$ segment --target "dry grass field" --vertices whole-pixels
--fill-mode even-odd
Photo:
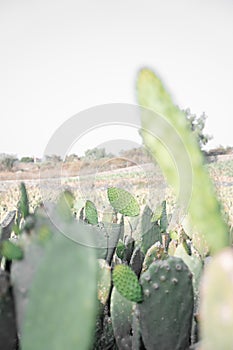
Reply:
[[[88,199],[92,200],[96,205],[98,210],[102,212],[107,209],[109,205],[106,192],[107,188],[113,186],[124,188],[135,195],[140,205],[148,203],[153,210],[165,198],[168,203],[168,211],[172,212],[173,207],[175,204],[175,199],[170,189],[167,187],[166,182],[159,168],[151,163],[146,163],[138,164],[134,161],[128,161],[125,158],[112,160],[109,159],[89,161],[80,161],[55,164],[21,164],[14,168],[13,172],[4,172],[0,173],[0,220],[3,220],[7,212],[16,208],[19,197],[19,185],[21,181],[24,181],[28,189],[31,212],[44,200],[55,200],[59,194],[64,189],[69,189],[75,194],[77,210]],[[229,224],[233,227],[233,159],[222,159],[211,162],[206,166],[214,183],[217,195],[222,203],[224,213]]]

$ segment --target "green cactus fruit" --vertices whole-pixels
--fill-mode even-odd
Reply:
[[[19,210],[21,214],[24,219],[29,215],[29,203],[28,196],[25,184],[23,181],[20,185],[20,198],[18,206],[19,206]]]
[[[140,208],[139,205],[134,197],[127,191],[123,189],[114,187],[110,187],[112,188],[108,188],[107,192],[110,203],[115,210],[120,213],[126,216],[130,216],[135,217],[133,216],[138,216],[140,212]]]
[[[97,225],[98,223],[98,215],[97,210],[93,202],[89,200],[87,200],[85,204],[85,216],[88,223],[93,225]]]
[[[113,271],[113,279],[114,285],[121,294],[127,299],[131,301],[137,302],[141,302],[142,300],[142,290],[137,277],[135,273],[133,272],[131,268],[125,265],[116,265]]]
[[[108,263],[103,259],[98,259],[98,299],[102,304],[106,304],[107,301],[109,296],[111,285],[111,269]]]
[[[163,260],[168,258],[168,255],[161,243],[158,241],[148,249],[143,262],[142,272],[145,272],[149,267],[151,263],[157,260]]]
[[[3,241],[0,246],[0,254],[6,258],[8,260],[21,260],[23,257],[23,252],[22,248],[18,245],[14,243],[9,240],[5,240],[7,241]]]
[[[143,263],[145,256],[141,250],[140,247],[136,247],[134,250],[134,251],[130,260],[130,261],[129,265],[134,272],[139,278],[142,269]]]
[[[216,350],[220,349],[229,350],[233,349],[233,268],[233,252],[232,248],[226,248],[211,259],[207,266],[205,268],[203,278],[201,282],[201,286],[200,323],[200,329],[202,341],[201,348],[204,350]]]
[[[14,302],[10,285],[9,276],[8,272],[4,271],[5,270],[0,269],[0,344],[2,350],[15,350],[17,347],[17,333],[16,320],[15,313]]]
[[[135,303],[128,300],[118,292],[118,290],[114,286],[111,296],[111,315],[114,334],[118,348],[122,350],[132,349],[132,332],[133,314],[133,310]]]
[[[168,259],[155,261],[149,267],[147,271],[141,274],[140,280],[143,290],[144,299],[142,303],[137,305],[140,312],[140,325],[143,342],[147,350],[152,350],[156,349],[165,350],[185,350],[189,348],[193,313],[193,298],[192,275],[187,266],[181,258],[169,257]]]

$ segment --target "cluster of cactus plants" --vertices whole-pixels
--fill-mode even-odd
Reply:
[[[232,292],[232,277],[233,255],[229,243],[229,230],[221,216],[221,210],[208,176],[203,167],[203,159],[179,109],[175,106],[158,78],[150,71],[146,69],[140,72],[138,83],[139,102],[149,113],[142,109],[142,136],[146,147],[160,165],[168,181],[175,189],[180,206],[187,205],[186,219],[178,222],[168,215],[165,200],[154,211],[146,204],[141,207],[135,197],[123,188],[108,187],[107,195],[112,211],[99,213],[94,203],[88,199],[78,212],[74,207],[74,195],[69,191],[63,192],[57,202],[38,207],[34,213],[30,210],[27,191],[24,184],[20,184],[20,198],[17,210],[12,211],[1,224],[0,251],[1,268],[0,274],[0,345],[4,350],[74,349],[87,350],[91,349],[176,350],[201,349],[205,350],[232,349],[233,345],[232,333],[233,317]],[[155,137],[157,114],[165,120],[164,129]],[[187,166],[181,180],[182,160]],[[191,181],[191,185],[183,183],[183,189],[178,182],[182,180]],[[167,145],[162,142],[166,137],[170,140]],[[177,167],[173,160],[180,156]],[[178,142],[172,150],[172,140]]]

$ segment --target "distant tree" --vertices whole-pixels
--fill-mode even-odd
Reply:
[[[34,158],[32,157],[31,157],[25,156],[27,157],[22,157],[20,160],[20,162],[27,163],[33,163],[34,162]]]
[[[54,154],[52,155],[47,155],[46,154],[45,159],[47,162],[56,163],[61,162],[62,160],[60,156]]]
[[[7,171],[11,171],[13,167],[15,162],[19,160],[18,159],[15,155],[11,155],[3,153],[1,154],[0,155],[0,166],[1,170]]]
[[[231,146],[223,147],[225,146],[219,145],[218,147],[211,149],[205,152],[207,154],[205,155],[214,156],[223,155],[232,154],[233,152],[233,147]]]
[[[97,148],[89,149],[85,152],[85,154],[84,158],[88,160],[91,160],[105,158],[110,158],[114,156],[110,153],[107,154],[105,148],[99,148],[95,147]]]
[[[77,154],[69,154],[71,155],[67,155],[65,159],[65,162],[74,162],[80,160],[80,156],[79,158]]]
[[[205,123],[207,118],[206,114],[204,113],[199,117],[196,116],[196,114],[192,114],[189,108],[183,110],[187,119],[191,129],[197,140],[201,149],[212,139],[212,136],[208,135],[209,134],[204,134]]]

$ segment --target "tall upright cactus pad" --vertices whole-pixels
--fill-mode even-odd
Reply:
[[[200,323],[202,342],[201,349],[206,350],[216,350],[220,349],[229,350],[233,350],[233,253],[232,248],[226,248],[212,259],[205,268],[203,279],[201,285]]]
[[[228,233],[228,229],[220,214],[221,213],[220,206],[216,198],[214,188],[204,167],[203,157],[195,138],[188,126],[184,113],[177,108],[160,80],[153,72],[148,69],[142,69],[139,74],[137,84],[138,98],[139,104],[147,109],[142,110],[142,135],[144,143],[160,166],[166,177],[169,184],[172,185],[177,195],[180,206],[185,207],[184,210],[188,210],[192,222],[196,227],[198,232],[204,235],[208,242],[211,252],[215,253],[228,245],[229,240]]]
[[[113,208],[118,212],[126,216],[130,216],[135,217],[133,216],[138,216],[140,212],[140,208],[139,205],[134,197],[127,191],[123,189],[114,187],[110,187],[112,188],[108,188],[107,195],[108,193],[108,198]]]
[[[119,349],[124,350],[132,349],[132,331],[133,315],[133,311],[135,303],[128,300],[118,292],[114,286],[111,297],[111,313],[114,335]]]
[[[21,214],[24,219],[29,215],[29,201],[27,192],[25,184],[22,182],[20,185],[20,192],[19,209]]]
[[[138,305],[140,313],[140,323],[143,342],[147,350],[152,350],[156,349],[165,350],[186,350],[189,346],[192,322],[193,310],[193,297],[192,276],[188,268],[181,258],[170,257],[166,260],[160,260],[152,263],[149,267],[147,271],[142,274],[140,280],[143,290],[144,299],[142,303]]]

